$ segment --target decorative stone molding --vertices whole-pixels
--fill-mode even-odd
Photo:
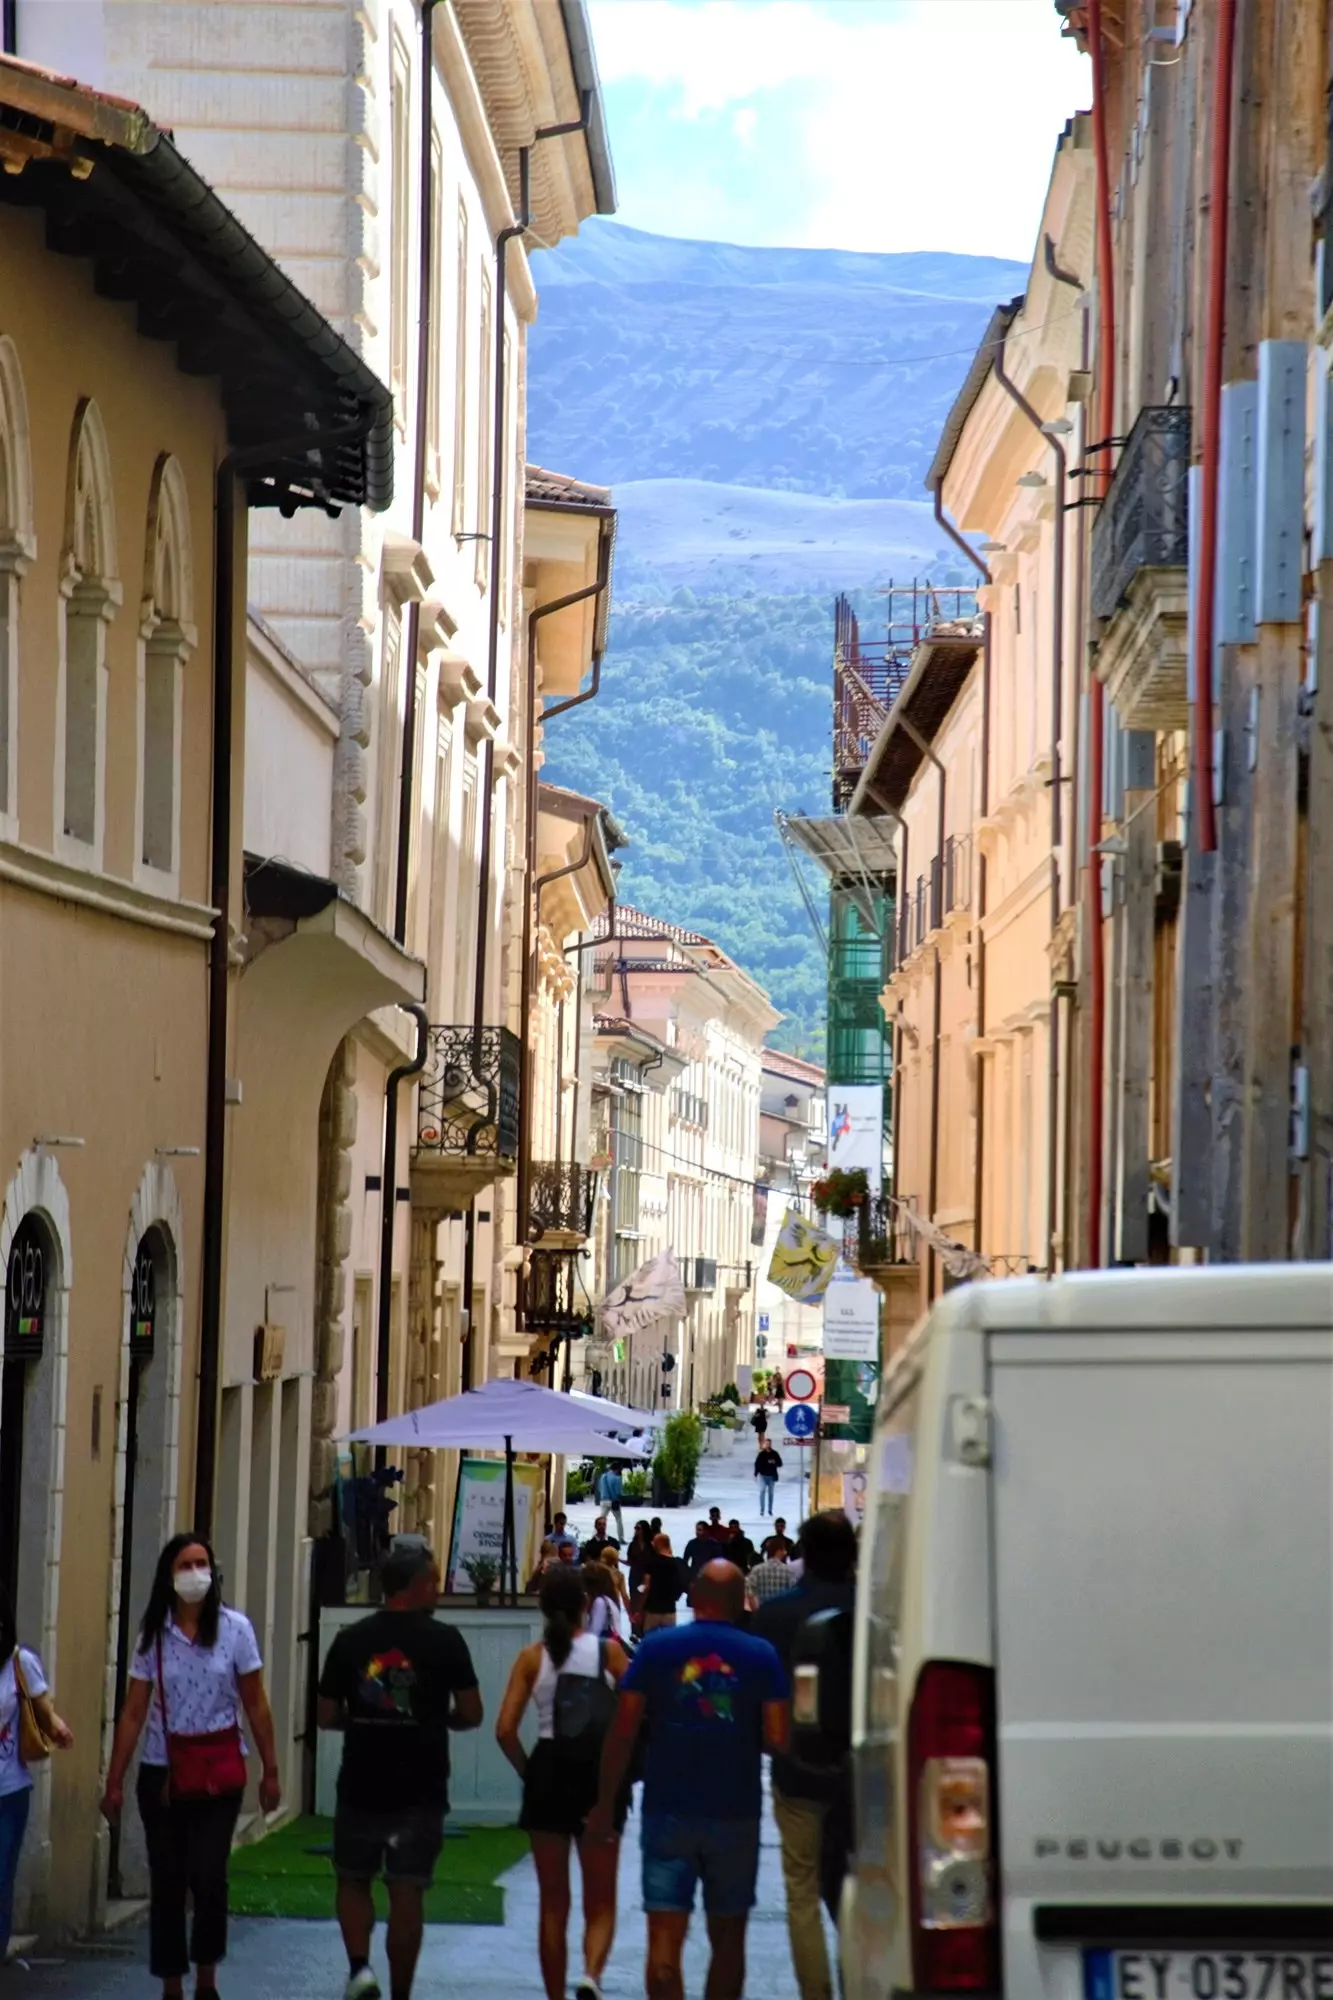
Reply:
[[[1107,690],[1125,728],[1168,732],[1189,727],[1188,671],[1188,576],[1183,568],[1144,567],[1137,572],[1121,606],[1108,624],[1094,658],[1094,671]]]
[[[496,736],[500,728],[501,718],[498,710],[490,700],[482,695],[466,704],[465,730],[468,742],[475,745],[486,738]]]
[[[395,530],[387,529],[382,537],[381,572],[386,593],[401,610],[408,601],[424,601],[434,580],[434,572],[424,551],[419,543]]]
[[[439,685],[439,702],[441,707],[452,707],[462,703],[472,704],[481,694],[483,683],[480,676],[469,662],[462,656],[446,652],[441,655],[438,663]]]
[[[427,598],[422,601],[419,612],[418,641],[418,654],[423,661],[432,653],[443,649],[456,634],[457,623],[438,599]]]
[[[351,1247],[352,1213],[350,1204],[353,1148],[357,1135],[356,1042],[350,1035],[341,1043],[331,1063],[320,1107],[317,1206],[316,1288],[314,1357],[315,1377],[311,1418],[309,1532],[316,1539],[333,1526],[333,1489],[338,1456],[334,1438],[337,1409],[337,1383],[345,1360],[346,1262]]]

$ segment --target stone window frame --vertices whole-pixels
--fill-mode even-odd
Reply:
[[[0,334],[0,839],[17,840],[19,829],[18,767],[19,633],[22,576],[36,557],[32,489],[31,442],[25,389],[17,350],[10,336]]]
[[[140,605],[136,714],[136,779],[134,879],[141,887],[179,899],[184,670],[199,641],[194,618],[193,552],[187,482],[179,460],[164,451],[156,461],[151,482],[146,531],[143,588]],[[168,739],[167,748],[167,849],[165,860],[149,856],[149,836],[150,758],[162,751],[161,687],[152,701],[154,679],[166,682]]]
[[[83,397],[77,405],[72,427],[67,474],[64,541],[59,572],[60,608],[58,658],[54,850],[61,860],[103,873],[106,822],[107,628],[124,598],[118,566],[113,477],[105,426],[95,398]],[[91,771],[79,775],[92,781],[89,836],[70,829],[70,747],[71,643],[77,632],[80,645],[90,646],[92,685]]]
[[[453,464],[453,493],[451,513],[451,532],[457,540],[467,531],[466,519],[468,455],[468,357],[469,335],[467,309],[470,295],[469,276],[469,227],[466,203],[460,191],[457,216],[457,244]]]
[[[401,433],[406,434],[410,359],[409,329],[411,182],[412,66],[411,51],[401,33],[395,27],[390,52],[390,65],[388,175],[389,179],[388,310],[390,388],[393,393],[395,421]]]
[[[494,400],[495,392],[493,297],[489,273],[483,264],[480,268],[479,327],[479,366],[477,399],[476,536],[474,543],[474,578],[479,591],[486,592],[491,576],[490,522],[492,513]]]

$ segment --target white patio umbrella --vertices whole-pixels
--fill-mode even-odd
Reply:
[[[665,1413],[656,1411],[640,1410],[587,1392],[574,1390],[566,1393],[566,1399],[579,1404],[598,1427],[611,1427],[617,1430],[638,1431],[662,1427],[666,1421]]]
[[[584,1456],[642,1456],[644,1448],[613,1438],[597,1426],[597,1420],[569,1396],[529,1382],[498,1379],[426,1407],[351,1433],[349,1441],[374,1445],[441,1449],[446,1448],[505,1449],[506,1478],[501,1571],[503,1581],[507,1562],[512,1593],[517,1594],[517,1558],[514,1529],[513,1464],[516,1450]]]

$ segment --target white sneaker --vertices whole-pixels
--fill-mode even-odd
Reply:
[[[381,1989],[377,1978],[371,1966],[367,1965],[349,1976],[344,1993],[344,2000],[381,2000]]]
[[[576,1980],[574,1991],[576,2000],[602,2000],[602,1994],[597,1981],[589,1974],[585,1972]]]

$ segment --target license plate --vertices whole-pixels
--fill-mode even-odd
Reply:
[[[1143,1950],[1137,1951],[1092,1951],[1084,1953],[1084,2000],[1333,2000],[1333,1951],[1262,1951],[1222,1952]]]

